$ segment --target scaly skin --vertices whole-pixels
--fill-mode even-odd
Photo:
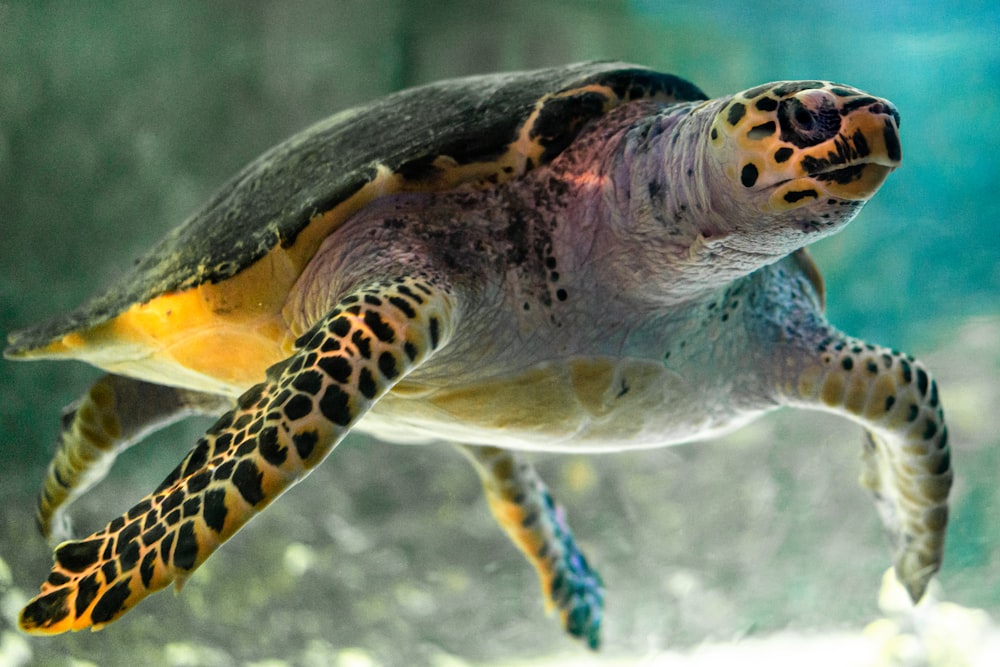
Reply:
[[[947,431],[938,386],[928,369],[913,357],[842,334],[823,318],[821,296],[804,276],[795,279],[795,263],[786,262],[755,273],[746,288],[757,306],[742,313],[740,326],[752,334],[759,351],[753,362],[777,405],[814,409],[842,415],[865,427],[861,484],[871,491],[892,546],[895,572],[915,603],[921,599],[931,578],[942,562],[948,512],[947,500],[953,477]]]
[[[48,468],[39,499],[36,519],[41,533],[56,545],[71,536],[70,520],[65,513],[70,504],[105,477],[117,456],[152,432],[192,414],[217,414],[226,408],[230,402],[222,397],[150,383],[114,375],[106,375],[95,382],[84,396],[66,409],[54,456]]]
[[[481,477],[489,506],[497,521],[537,571],[548,608],[557,607],[564,627],[571,636],[583,638],[591,649],[599,649],[604,589],[600,577],[590,566],[576,544],[565,517],[565,510],[554,501],[545,484],[532,466],[511,452],[493,447],[460,447]]]
[[[450,339],[453,300],[446,289],[416,278],[382,282],[351,294],[297,341],[297,352],[285,362],[270,368],[268,382],[255,386],[241,396],[236,407],[221,418],[159,488],[105,528],[79,541],[64,543],[55,550],[55,566],[40,595],[21,611],[20,626],[30,632],[55,633],[89,627],[100,629],[148,595],[175,581],[179,586],[220,545],[273,500],[322,461],[370,406],[413,368]]]
[[[907,355],[846,336],[832,329],[816,343],[814,357],[795,356],[786,368],[788,382],[786,398],[789,405],[817,408],[843,414],[866,427],[861,483],[873,493],[877,507],[891,541],[897,578],[903,583],[915,603],[921,599],[930,579],[938,570],[943,557],[945,529],[948,515],[947,500],[953,476],[947,430],[937,384],[923,364]]]

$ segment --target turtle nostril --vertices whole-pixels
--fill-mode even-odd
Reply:
[[[890,103],[886,101],[882,101],[874,103],[867,108],[872,114],[882,114],[891,116],[894,119],[897,129],[900,125],[900,116],[896,108]]]

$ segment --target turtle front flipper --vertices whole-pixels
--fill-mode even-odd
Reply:
[[[218,420],[158,489],[100,531],[82,540],[64,543],[55,550],[55,564],[41,591],[20,613],[20,628],[32,633],[56,633],[109,624],[149,594],[176,580],[178,587],[219,546],[262,509],[321,462],[373,403],[416,366],[446,342],[453,330],[451,293],[423,280],[400,279],[347,295],[332,311],[296,341],[297,350],[290,358],[268,369],[267,379],[240,396],[236,407]]]
[[[597,572],[592,569],[576,544],[566,520],[564,509],[556,503],[534,467],[511,452],[492,447],[475,447],[461,446],[460,450],[468,457],[481,477],[489,506],[497,521],[538,572],[548,608],[558,607],[563,626],[570,635],[584,639],[592,650],[600,646],[600,631],[603,614],[603,584]]]
[[[865,426],[866,432],[861,483],[874,494],[878,510],[892,543],[896,574],[915,603],[921,599],[931,578],[941,567],[948,512],[947,500],[953,477],[947,431],[937,385],[924,365],[908,356],[827,330],[785,386],[791,403],[840,413]]]
[[[71,537],[70,521],[65,513],[69,505],[104,478],[118,455],[153,431],[158,430],[190,414],[219,414],[232,405],[229,398],[150,383],[117,375],[105,375],[96,381],[80,399],[65,409],[54,456],[48,467],[39,498],[36,519],[41,533],[55,544]]]

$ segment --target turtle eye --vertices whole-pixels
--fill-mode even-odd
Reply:
[[[778,111],[778,119],[781,130],[781,139],[800,148],[817,145],[835,136],[840,129],[841,121],[839,112],[834,104],[827,96],[811,95],[804,100],[797,96],[780,101]]]
[[[813,117],[804,107],[800,106],[795,109],[793,118],[796,126],[800,131],[811,132],[814,126]]]

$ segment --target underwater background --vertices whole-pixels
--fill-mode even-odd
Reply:
[[[71,308],[118,278],[136,257],[189,215],[244,164],[280,140],[331,113],[404,87],[452,76],[607,58],[626,60],[684,76],[714,97],[778,79],[833,79],[893,100],[902,116],[903,165],[846,231],[811,247],[827,283],[829,318],[845,332],[919,356],[937,375],[949,424],[956,475],[946,560],[929,602],[912,613],[880,582],[890,555],[869,495],[858,486],[860,428],[822,413],[781,411],[717,442],[598,457],[532,456],[569,513],[576,536],[608,587],[604,649],[594,657],[567,639],[543,608],[535,575],[493,523],[471,468],[448,447],[399,447],[350,436],[327,462],[233,538],[188,581],[181,595],[156,594],[102,632],[32,639],[16,631],[16,613],[48,573],[50,550],[34,528],[34,503],[64,407],[82,393],[100,372],[75,362],[0,363],[0,665],[327,665],[728,664],[760,658],[774,665],[1000,665],[1000,230],[1000,5],[993,2],[792,1],[719,3],[696,1],[231,1],[204,2],[0,2],[0,331],[4,334]],[[197,418],[161,432],[122,456],[106,481],[73,506],[78,532],[94,531],[158,485],[209,423]]]

